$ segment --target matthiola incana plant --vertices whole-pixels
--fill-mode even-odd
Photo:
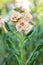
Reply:
[[[5,53],[4,58],[1,64],[2,65],[33,65],[36,59],[39,54],[39,53],[40,50],[43,46],[42,44],[37,45],[37,46],[30,55],[29,57],[28,53],[27,55],[28,51],[26,51],[26,47],[25,43],[28,43],[30,41],[26,42],[28,39],[29,41],[29,37],[31,40],[31,36],[34,31],[34,28],[36,24],[35,23],[32,18],[32,15],[23,8],[16,8],[10,12],[7,18],[3,17],[0,16],[0,29],[2,29],[1,33],[2,31],[4,32],[0,35],[3,35],[2,41],[3,41]],[[28,47],[28,46],[27,45],[27,47]]]

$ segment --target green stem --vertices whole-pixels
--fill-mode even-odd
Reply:
[[[20,52],[22,63],[22,65],[24,65],[24,60],[23,49],[23,41],[24,43],[23,34],[21,32],[19,37],[20,41]]]

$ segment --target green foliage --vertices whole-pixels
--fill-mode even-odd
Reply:
[[[30,50],[28,50],[29,47],[28,46],[30,46],[32,43],[31,42],[32,39],[35,39],[32,36],[37,33],[36,30],[35,31],[33,31],[33,33],[31,33],[31,35],[24,35],[23,33],[20,33],[16,31],[16,29],[13,30],[13,28],[15,28],[15,27],[13,27],[12,25],[9,26],[9,23],[5,23],[6,29],[8,30],[8,33],[5,34],[3,33],[3,34],[1,32],[2,36],[3,36],[2,41],[4,46],[4,51],[6,52],[4,54],[5,54],[4,56],[4,59],[3,62],[0,64],[3,65],[4,63],[5,65],[9,65],[9,64],[12,65],[13,64],[13,65],[15,64],[15,65],[33,65],[39,54],[40,53],[40,50],[43,47],[43,44],[40,43],[40,44],[38,43],[39,41],[35,43],[34,43],[34,46],[35,44],[38,43],[38,46],[36,46],[36,48],[34,48],[32,53],[31,52],[29,52]],[[30,53],[28,54],[28,52]],[[28,56],[30,57],[28,58]],[[35,40],[32,40],[35,41]],[[26,44],[29,44],[29,45]],[[28,48],[25,47],[28,47]],[[38,30],[37,30],[38,31]],[[36,32],[36,33],[35,33]],[[31,39],[32,38],[32,39]],[[31,47],[30,47],[31,48]],[[26,48],[26,49],[25,49]],[[32,50],[31,50],[32,51]],[[6,54],[5,54],[6,53]],[[2,54],[3,55],[3,54]],[[27,54],[28,54],[28,55]],[[31,55],[30,54],[31,54]],[[7,56],[6,55],[7,55]],[[29,55],[30,55],[30,56]]]
[[[34,13],[38,14],[39,17],[40,18],[36,17],[33,16],[33,20],[36,22],[36,26],[26,35],[24,33],[20,33],[16,30],[15,26],[10,25],[9,22],[4,24],[6,25],[5,26],[8,31],[8,33],[4,33],[2,29],[0,29],[0,65],[43,65],[43,17],[41,16],[39,16],[39,14],[40,14],[42,10],[39,12],[38,11],[39,5],[38,7],[37,0],[34,0],[34,3],[35,9],[31,10],[31,12],[32,16]],[[0,9],[0,13],[1,11],[0,15],[2,15],[2,13],[3,9]],[[19,9],[15,9],[20,12],[22,10]],[[6,9],[6,7],[4,8]],[[9,9],[6,10],[7,11]],[[5,12],[7,13],[9,12],[7,12]],[[42,6],[41,5],[41,7],[42,7]],[[1,59],[1,57],[2,57],[2,58]]]

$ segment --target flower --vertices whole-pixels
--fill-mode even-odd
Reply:
[[[29,13],[25,11],[24,14],[24,19],[29,22],[32,18],[32,15]]]
[[[33,25],[29,24],[28,22],[23,19],[21,19],[17,22],[16,27],[17,31],[21,32],[25,32],[26,34],[32,29]]]
[[[3,17],[0,16],[0,28],[4,25],[4,21]],[[2,23],[3,23],[3,24],[2,25]]]
[[[10,17],[11,20],[13,25],[17,23],[17,22],[21,17],[22,16],[19,12],[15,11],[13,11]]]
[[[16,26],[17,31],[21,32],[25,32],[27,35],[28,31],[29,33],[30,31],[35,24],[32,20],[32,15],[23,8],[21,9],[23,12],[24,13],[20,13],[17,11],[13,11],[12,16],[11,14],[11,18],[12,24]]]
[[[6,34],[8,32],[6,28],[5,27],[4,22],[4,18],[0,16],[0,28],[2,28]]]

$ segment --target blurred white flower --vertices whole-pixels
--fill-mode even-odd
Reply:
[[[1,27],[6,34],[8,32],[6,28],[5,27],[4,22],[4,18],[2,17],[0,17],[0,29]]]
[[[6,5],[8,6],[7,7],[11,10],[15,8],[15,4],[14,3],[10,3]]]
[[[39,5],[43,4],[43,0],[38,0]]]
[[[16,0],[16,6],[20,7],[21,6],[27,10],[28,11],[30,11],[30,2],[27,0]]]
[[[2,27],[2,22],[4,26],[4,21],[3,17],[0,16],[0,27]]]

